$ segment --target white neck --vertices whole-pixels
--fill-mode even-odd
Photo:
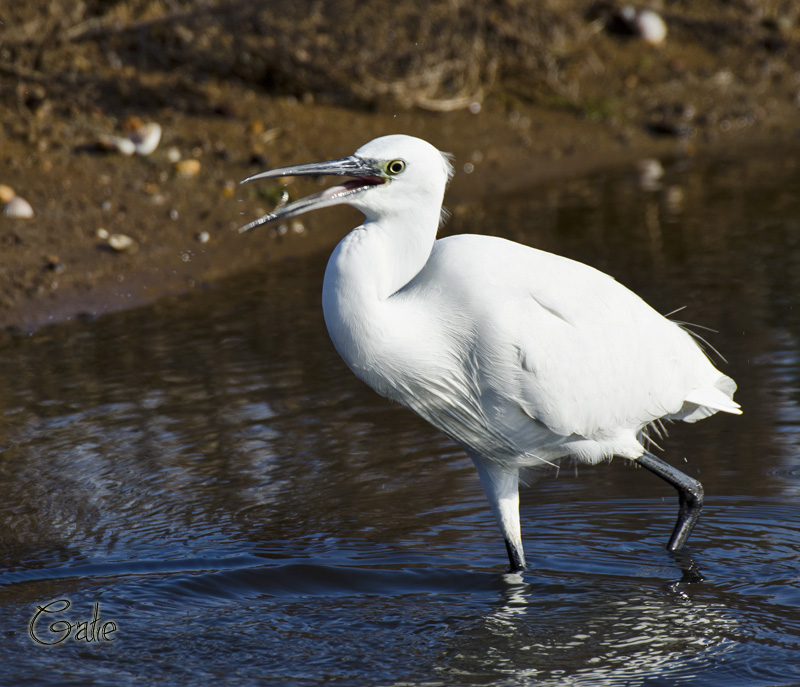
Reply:
[[[432,251],[438,225],[438,206],[435,213],[408,208],[402,215],[393,214],[368,221],[348,234],[337,246],[328,262],[323,285],[323,309],[328,330],[337,351],[357,376],[385,396],[387,389],[375,375],[376,363],[387,355],[386,343],[411,324],[392,312],[392,296],[412,280],[424,267]]]

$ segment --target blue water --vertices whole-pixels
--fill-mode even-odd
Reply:
[[[670,426],[661,456],[704,482],[707,506],[685,552],[673,556],[663,550],[678,510],[674,491],[649,474],[622,462],[546,474],[523,492],[523,532],[530,569],[523,575],[506,575],[505,551],[470,463],[451,443],[408,412],[382,400],[352,377],[328,342],[318,301],[326,255],[279,265],[139,310],[2,337],[0,355],[0,683],[11,685],[357,684],[370,685],[800,685],[800,174],[793,156],[668,164],[660,189],[642,190],[634,169],[624,169],[456,208],[448,232],[479,231],[502,235],[591,263],[633,288],[664,313],[686,306],[676,317],[718,330],[701,332],[727,359],[716,363],[736,380],[745,415]],[[30,633],[37,608],[64,599],[72,604],[63,613],[42,614]],[[94,613],[99,615],[92,642],[86,640]]]

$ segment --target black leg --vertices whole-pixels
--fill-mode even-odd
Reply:
[[[676,551],[684,545],[699,518],[703,505],[704,490],[699,481],[681,472],[662,460],[649,453],[645,453],[637,459],[638,463],[670,484],[678,491],[679,499],[679,512],[677,522],[666,548],[670,551]]]
[[[523,551],[520,548],[515,546],[507,539],[504,539],[510,563],[510,573],[522,572],[526,567]]]

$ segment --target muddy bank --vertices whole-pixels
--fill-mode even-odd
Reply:
[[[274,165],[344,156],[372,137],[399,131],[423,137],[456,156],[456,176],[447,198],[456,215],[485,196],[646,157],[683,158],[795,143],[800,126],[797,103],[800,88],[799,15],[792,3],[775,3],[772,16],[746,4],[695,2],[691,10],[668,5],[660,10],[669,32],[660,46],[623,33],[614,23],[619,12],[612,4],[557,2],[549,5],[550,14],[527,14],[507,2],[494,15],[483,11],[443,16],[471,40],[472,60],[442,53],[431,32],[438,27],[415,25],[413,9],[403,10],[404,31],[393,32],[396,47],[428,41],[415,61],[386,61],[371,83],[352,61],[356,58],[344,51],[349,36],[345,22],[331,30],[326,16],[307,19],[302,40],[274,45],[274,36],[258,23],[270,7],[242,3],[207,3],[206,13],[190,12],[190,5],[86,4],[72,16],[53,8],[16,7],[14,16],[0,17],[0,180],[31,204],[35,214],[29,219],[0,216],[0,325],[34,327],[52,321],[142,304],[165,293],[208,287],[224,276],[266,262],[330,249],[358,215],[346,207],[242,235],[234,230],[270,209],[277,199],[277,184],[238,185],[240,179]],[[98,143],[111,134],[122,135],[134,117],[159,124],[162,132],[158,147],[149,156],[105,151]],[[439,64],[449,65],[441,81],[423,79]],[[337,72],[350,64],[353,85]],[[308,192],[310,185],[289,187],[293,196]],[[350,56],[338,64],[333,53]]]

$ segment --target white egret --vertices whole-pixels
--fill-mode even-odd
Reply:
[[[390,135],[373,140],[347,158],[270,170],[244,180],[303,175],[345,175],[352,180],[281,207],[244,227],[240,231],[310,210],[345,203],[361,210],[366,219],[337,245],[326,267],[322,299],[325,321],[335,348],[355,375],[381,395],[405,405],[457,442],[473,461],[505,542],[512,571],[525,568],[519,513],[520,470],[570,457],[589,465],[618,456],[635,461],[671,484],[679,494],[679,517],[667,547],[675,551],[685,543],[701,512],[703,495],[702,484],[646,451],[642,442],[649,425],[663,418],[693,422],[721,411],[740,414],[740,406],[732,400],[735,381],[716,370],[691,336],[612,278],[584,264],[496,237],[463,234],[436,240],[444,193],[453,171],[447,157],[425,141],[405,135]]]

